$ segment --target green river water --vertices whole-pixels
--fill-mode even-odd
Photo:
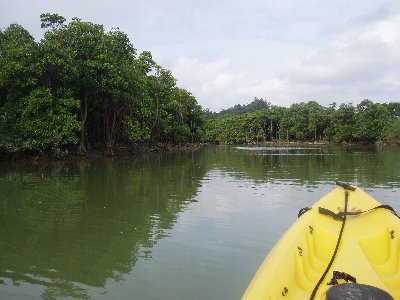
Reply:
[[[135,158],[120,158],[74,162],[63,161],[43,163],[24,162],[0,163],[0,299],[227,299],[240,299],[249,282],[268,251],[288,227],[296,220],[299,209],[311,205],[334,187],[334,181],[338,179],[358,185],[380,201],[400,211],[400,151],[391,149],[358,146],[346,147],[315,146],[311,147],[252,147],[217,146],[203,148],[194,152],[154,153]]]

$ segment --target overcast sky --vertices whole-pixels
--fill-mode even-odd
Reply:
[[[256,97],[265,99],[276,105],[287,106],[295,102],[314,100],[322,104],[349,102],[356,104],[367,98],[375,102],[400,101],[400,0],[394,0],[245,0],[87,0],[56,1],[52,0],[0,0],[0,28],[4,29],[12,23],[18,23],[28,30],[38,41],[42,38],[44,32],[40,28],[40,14],[44,12],[58,13],[70,21],[72,17],[104,25],[106,30],[116,27],[128,34],[133,45],[139,51],[150,50],[156,62],[173,73],[179,87],[185,88],[195,96],[202,107],[217,111],[238,104],[247,104]]]

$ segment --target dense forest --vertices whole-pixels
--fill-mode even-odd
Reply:
[[[373,102],[367,99],[355,106],[348,103],[343,103],[339,107],[334,103],[325,107],[314,101],[296,103],[287,108],[272,105],[268,103],[267,108],[253,111],[254,112],[242,113],[247,109],[260,104],[260,99],[255,99],[251,104],[229,110],[231,114],[227,116],[216,114],[212,115],[213,118],[208,121],[205,130],[204,140],[212,142],[237,143],[253,143],[275,141],[333,142],[337,143],[348,142],[361,142],[372,143],[378,141],[393,143],[400,143],[400,102],[395,102],[382,104]]]
[[[204,117],[204,113],[192,94],[176,85],[176,81],[170,71],[163,68],[154,61],[149,50],[138,54],[126,34],[117,29],[106,31],[102,25],[85,22],[77,18],[67,23],[65,18],[57,14],[41,14],[41,27],[46,30],[43,39],[37,42],[28,31],[18,24],[12,24],[0,32],[0,151],[14,153],[27,151],[61,153],[65,152],[68,146],[75,145],[79,154],[85,154],[90,149],[104,149],[106,154],[112,155],[116,146],[128,146],[198,141]]]
[[[45,13],[40,16],[41,27],[45,29],[44,37],[37,42],[28,31],[18,24],[12,24],[0,32],[0,153],[50,153],[63,156],[70,149],[83,156],[88,150],[101,149],[107,155],[113,155],[116,149],[124,148],[132,150],[145,146],[164,146],[170,143],[195,142],[238,143],[253,143],[277,141],[336,142],[372,142],[381,141],[400,144],[400,103],[395,102],[379,104],[366,99],[355,106],[349,102],[338,106],[334,103],[325,107],[313,101],[296,103],[288,107],[275,106],[260,97],[246,105],[239,105],[218,112],[204,111],[190,92],[177,86],[177,82],[170,71],[162,67],[153,60],[151,52],[147,51],[138,54],[126,34],[117,28],[107,31],[100,25],[74,18],[68,23],[61,15]]]

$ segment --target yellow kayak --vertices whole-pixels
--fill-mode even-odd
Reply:
[[[337,187],[318,201],[310,208],[306,208],[300,211],[298,219],[279,240],[267,256],[252,280],[241,300],[315,299],[400,299],[400,219],[391,207],[381,204],[359,188],[338,182]]]

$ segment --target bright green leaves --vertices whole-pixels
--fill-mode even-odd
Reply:
[[[331,110],[329,114],[328,113],[329,118],[329,122],[330,122],[328,127],[325,131],[326,139],[337,143],[342,142],[350,142],[354,141],[354,135],[355,123],[356,111],[353,105],[344,103],[336,110]]]
[[[168,139],[173,142],[195,141],[200,139],[200,129],[204,122],[204,115],[194,96],[186,90],[176,87],[172,91],[170,99],[165,108],[167,113],[170,117],[168,119],[167,130]]]
[[[19,98],[25,96],[30,93],[31,89],[36,87],[37,81],[37,76],[36,63],[38,55],[38,48],[31,35],[22,27],[16,24],[12,24],[2,32],[0,47],[0,95],[2,95],[2,99],[0,99],[0,105],[6,101],[14,102],[16,98]]]
[[[356,123],[354,135],[356,139],[370,142],[375,141],[381,138],[382,133],[387,124],[390,119],[390,115],[387,106],[379,103],[374,104],[371,100],[364,100],[359,104],[357,105],[356,110],[357,110]]]
[[[382,135],[382,139],[385,141],[399,145],[400,145],[400,119],[398,118],[393,118],[387,125],[384,130]]]
[[[22,147],[25,149],[44,149],[49,147],[55,151],[59,151],[62,145],[74,143],[78,141],[75,133],[80,129],[80,123],[77,118],[76,112],[79,108],[79,101],[72,98],[55,98],[48,89],[39,88],[35,90],[27,97],[23,99],[23,104],[19,119],[16,124],[17,129],[24,141]]]
[[[80,129],[80,123],[77,118],[76,113],[79,106],[79,101],[69,97],[57,98],[52,95],[49,89],[38,88],[32,92],[29,96],[23,98],[19,104],[12,107],[5,107],[3,114],[3,119],[4,123],[0,125],[0,133],[3,137],[0,147],[8,151],[13,152],[28,150],[36,150],[40,151],[50,149],[58,153],[63,145],[69,144],[77,142],[76,132]]]
[[[136,118],[131,118],[127,117],[124,121],[124,131],[128,140],[134,143],[142,143],[150,140],[151,135],[151,131],[150,128],[143,123],[138,121]]]

